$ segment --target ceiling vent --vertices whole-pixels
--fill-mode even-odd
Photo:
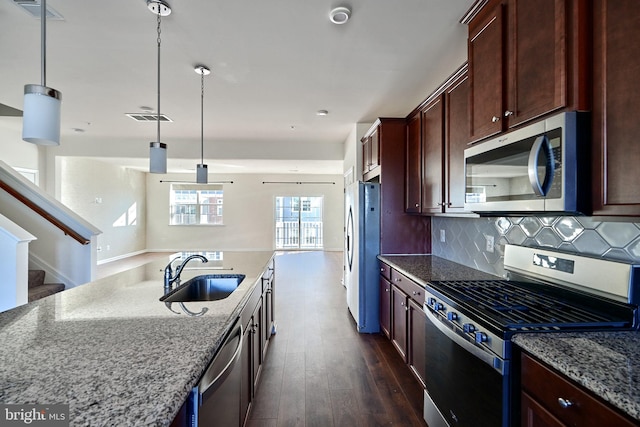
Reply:
[[[21,8],[34,18],[40,19],[41,15],[41,5],[40,0],[11,0],[13,3]],[[52,20],[64,20],[62,15],[47,4],[46,8],[47,14],[47,19]]]
[[[126,113],[125,115],[136,121],[141,122],[158,122],[158,115],[154,113]],[[159,121],[164,122],[173,122],[169,117],[164,114],[160,114]]]

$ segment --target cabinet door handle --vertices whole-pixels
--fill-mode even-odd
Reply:
[[[438,201],[437,206],[443,206],[446,204],[443,202],[439,202]]]
[[[397,278],[399,277],[395,278],[394,279],[395,282],[400,282],[401,280],[401,278]]]
[[[400,303],[401,306],[405,306],[405,303],[403,302]]]
[[[385,288],[385,292],[390,292],[390,289],[389,288]]]
[[[504,112],[504,116],[507,117],[511,116],[515,113],[513,111],[507,110]]]
[[[417,208],[419,208],[419,203],[416,203],[415,206]]]
[[[565,399],[561,397],[559,397],[558,400],[557,400],[560,406],[565,409],[570,407],[573,406],[573,401],[572,403],[569,399]]]
[[[416,296],[416,295],[420,295],[420,292],[418,291],[413,291],[413,295]]]
[[[491,120],[492,120],[493,123],[495,123],[499,121],[500,119],[501,118],[497,116],[493,116]]]

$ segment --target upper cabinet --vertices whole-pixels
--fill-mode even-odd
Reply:
[[[407,118],[406,212],[426,214],[455,213],[464,212],[465,179],[464,168],[464,150],[467,146],[468,138],[468,103],[469,89],[467,73],[467,64],[464,64]]]
[[[379,126],[375,126],[361,139],[362,145],[362,167],[363,181],[368,181],[380,174],[380,131]]]
[[[636,0],[595,0],[593,18],[594,65],[593,144],[592,156],[593,160],[593,215],[613,215],[640,216],[640,167],[640,144],[637,139],[640,134],[640,112],[637,107],[640,96],[640,87],[637,77],[640,73],[640,38],[637,33],[640,26],[640,2]]]
[[[476,141],[507,130],[522,123],[560,109],[588,109],[588,58],[587,53],[588,13],[586,0],[490,0],[469,22],[468,52],[470,96],[470,141]]]

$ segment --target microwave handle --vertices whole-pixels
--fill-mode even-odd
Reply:
[[[536,195],[542,197],[546,196],[551,186],[554,176],[555,169],[554,171],[553,151],[545,134],[537,137],[533,145],[529,154],[528,165],[528,172],[529,180],[533,190]],[[547,153],[547,159],[545,179],[541,184],[537,173],[539,153],[544,149]]]

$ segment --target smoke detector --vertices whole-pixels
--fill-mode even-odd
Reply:
[[[330,11],[329,16],[332,23],[340,25],[345,23],[349,20],[351,12],[350,8],[344,7],[336,7]]]

